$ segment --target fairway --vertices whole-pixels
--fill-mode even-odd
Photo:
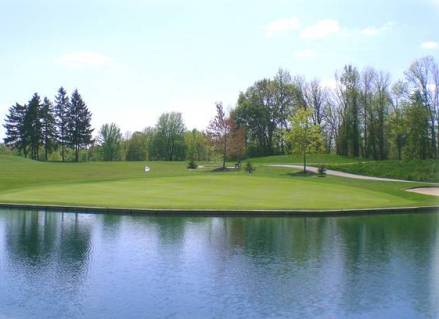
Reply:
[[[297,175],[292,169],[258,166],[254,175],[248,175],[243,171],[220,173],[212,173],[210,167],[195,171],[187,170],[184,162],[130,162],[60,163],[41,163],[20,158],[4,156],[0,158],[0,166],[4,173],[0,178],[0,203],[19,203],[122,208],[177,209],[259,210],[282,209],[341,209],[424,206],[437,204],[437,199],[431,196],[406,192],[405,188],[422,185],[422,183],[381,182],[356,180],[330,176],[325,177]],[[151,167],[151,172],[144,174],[144,165]]]

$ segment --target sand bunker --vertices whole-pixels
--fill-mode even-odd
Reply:
[[[428,195],[437,196],[439,196],[439,187],[420,187],[418,188],[412,188],[407,190],[407,191],[412,192]]]

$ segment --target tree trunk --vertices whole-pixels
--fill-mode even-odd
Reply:
[[[433,158],[437,159],[437,150],[436,139],[435,124],[435,120],[433,116],[431,116],[431,123],[432,141],[432,146]]]
[[[224,141],[223,158],[223,167],[224,171],[226,167],[226,160],[227,144],[227,136],[225,132],[224,134]]]
[[[306,152],[305,150],[303,155],[304,161],[304,174],[306,174]]]
[[[399,142],[398,143],[398,147],[397,145],[398,151],[398,160],[401,160],[401,148],[402,148]]]

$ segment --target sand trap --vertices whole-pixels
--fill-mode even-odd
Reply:
[[[418,187],[420,188],[415,188],[407,189],[407,191],[412,192],[428,195],[437,196],[439,196],[439,187]]]

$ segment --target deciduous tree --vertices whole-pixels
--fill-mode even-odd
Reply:
[[[227,119],[226,114],[224,110],[221,102],[216,104],[216,114],[209,124],[207,131],[210,139],[213,145],[215,150],[222,155],[222,168],[225,169],[226,167],[227,152],[228,148],[229,136],[231,128],[230,123]]]
[[[301,154],[303,158],[304,173],[306,173],[307,159],[307,154],[312,153],[320,152],[324,151],[322,134],[321,133],[320,126],[313,123],[312,119],[313,111],[310,109],[305,109],[303,108],[296,111],[296,112],[290,119],[291,131],[287,135],[288,138],[292,145],[292,149],[293,153]]]
[[[103,124],[99,132],[98,141],[102,150],[102,157],[104,161],[109,161],[120,160],[121,150],[121,146],[122,136],[120,128],[114,123],[108,124]]]
[[[185,127],[181,113],[172,112],[162,114],[159,119],[155,128],[155,132],[151,147],[151,156],[155,159],[167,160],[171,161],[176,160],[181,160],[185,159],[185,152],[184,137]]]

